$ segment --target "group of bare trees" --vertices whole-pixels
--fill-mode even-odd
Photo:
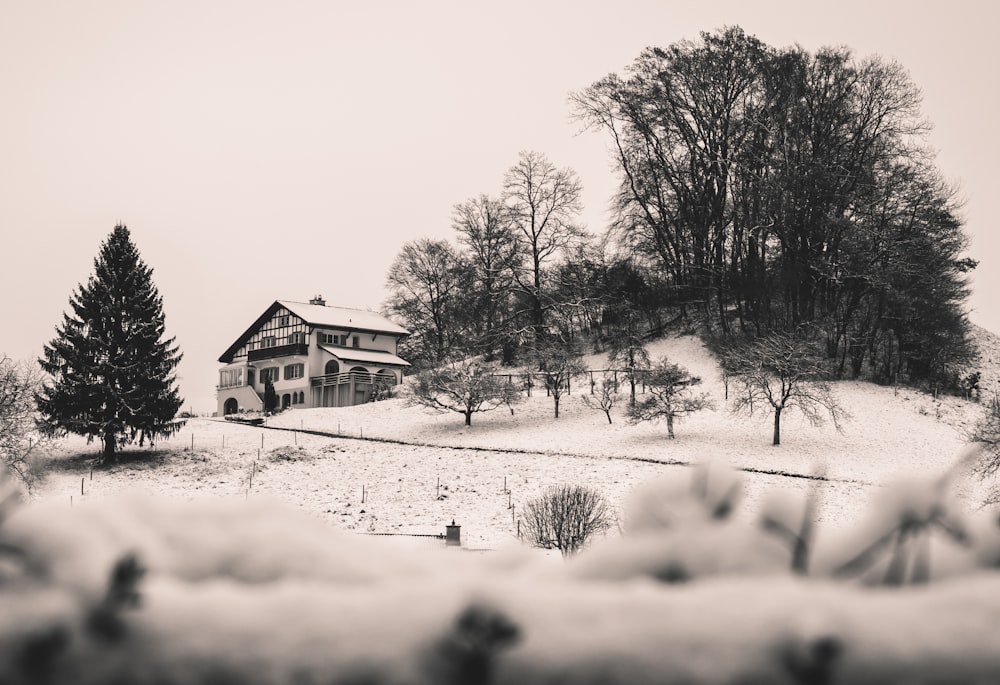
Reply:
[[[734,27],[642,52],[624,75],[612,74],[571,95],[573,113],[585,127],[608,134],[620,181],[609,231],[598,239],[579,227],[580,181],[571,169],[554,166],[541,152],[524,152],[504,175],[500,193],[476,196],[454,206],[456,242],[417,240],[403,247],[388,276],[388,310],[413,332],[405,352],[419,365],[432,366],[450,357],[480,354],[508,365],[547,334],[566,340],[589,333],[606,342],[658,327],[665,317],[692,317],[722,338],[739,341],[776,334],[809,335],[822,363],[837,377],[868,377],[879,381],[927,383],[936,389],[959,382],[961,370],[974,356],[963,306],[974,261],[963,256],[967,242],[955,188],[943,182],[925,138],[929,127],[920,112],[920,92],[902,66],[877,56],[860,59],[847,48],[775,49]]]
[[[404,244],[387,277],[389,296],[386,309],[411,330],[407,352],[418,365],[435,365],[457,355],[485,354],[489,360],[498,357],[509,363],[524,342],[544,338],[554,320],[551,311],[561,305],[553,297],[554,263],[586,237],[579,223],[581,185],[573,169],[556,167],[544,154],[526,150],[505,174],[500,196],[483,194],[455,205],[451,223],[457,234],[458,246],[444,240],[421,239]]]
[[[781,420],[785,411],[794,408],[813,425],[821,425],[829,418],[839,431],[848,414],[833,392],[830,372],[822,363],[822,355],[808,339],[785,334],[769,334],[741,344],[721,343],[716,346],[730,411],[736,414],[769,413],[773,419],[772,445],[781,444]],[[472,359],[456,362],[419,373],[406,394],[411,402],[441,411],[463,413],[466,425],[471,425],[472,414],[507,406],[513,414],[513,405],[521,400],[524,387],[536,380],[553,402],[554,418],[559,419],[560,401],[570,390],[573,380],[587,373],[578,350],[571,345],[550,343],[539,346],[530,358],[527,372],[505,374],[497,365]],[[637,339],[621,342],[608,353],[613,368],[604,371],[600,380],[590,379],[591,388],[581,391],[584,405],[602,412],[612,424],[611,411],[623,397],[623,383],[628,385],[626,419],[631,423],[664,421],[669,439],[675,438],[675,421],[716,405],[707,392],[697,392],[703,380],[664,356],[653,363],[643,343]],[[996,428],[979,430],[979,440],[997,449]],[[636,384],[642,384],[642,398],[636,398]],[[993,435],[991,444],[983,435]]]
[[[470,426],[473,414],[492,410],[504,405],[510,407],[520,400],[520,390],[498,374],[495,366],[474,361],[463,361],[427,370],[418,375],[409,389],[409,398],[415,403],[440,411],[458,412],[464,416],[466,426]]]
[[[585,126],[609,135],[620,180],[613,231],[617,238],[662,274],[670,301],[682,308],[698,307],[722,335],[798,330],[808,323],[838,375],[866,375],[892,382],[900,377],[937,383],[949,377],[972,353],[962,304],[967,294],[966,276],[976,263],[962,255],[967,242],[955,189],[941,179],[925,137],[929,127],[920,114],[920,93],[903,66],[876,56],[859,60],[848,48],[824,48],[812,54],[799,47],[776,50],[735,27],[642,52],[624,76],[610,75],[572,95],[573,111]]]
[[[528,359],[528,372],[515,374],[503,372],[496,363],[484,362],[476,358],[456,361],[418,373],[406,394],[410,402],[439,411],[450,411],[464,414],[466,426],[471,425],[471,414],[490,411],[504,405],[514,412],[513,406],[522,399],[522,391],[529,389],[537,382],[552,400],[554,416],[558,420],[561,399],[570,391],[572,379],[585,372],[582,358],[576,345],[547,341],[535,345]]]

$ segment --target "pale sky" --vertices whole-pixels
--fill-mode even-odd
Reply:
[[[816,3],[749,0],[726,2],[415,2],[102,1],[0,0],[0,228],[6,259],[0,274],[0,352],[18,359],[36,358],[53,335],[74,288],[88,278],[101,243],[119,221],[127,225],[164,299],[168,334],[175,335],[185,357],[178,371],[186,409],[214,411],[217,358],[274,299],[305,300],[322,293],[330,304],[381,309],[387,268],[405,240],[452,237],[451,207],[480,193],[498,194],[504,172],[526,148],[545,153],[554,164],[575,168],[584,186],[585,223],[594,233],[603,231],[615,182],[606,137],[582,132],[570,116],[567,94],[631,63],[644,47],[697,38],[698,33],[736,24],[773,47],[847,45],[860,57],[876,53],[902,63],[924,94],[923,112],[936,127],[929,138],[945,176],[961,185],[972,255],[977,260],[971,320],[1000,333],[1000,207],[995,197],[1000,44],[995,35],[1000,13],[994,2],[848,2]]]

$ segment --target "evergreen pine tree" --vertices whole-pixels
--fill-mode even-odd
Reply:
[[[113,459],[118,446],[169,436],[183,425],[174,419],[183,402],[176,387],[174,371],[182,357],[172,338],[164,340],[164,317],[161,297],[151,279],[152,269],[142,261],[126,227],[118,224],[102,246],[89,281],[70,297],[71,314],[64,312],[62,325],[56,327],[56,337],[44,347],[44,356],[38,361],[51,378],[36,397],[44,428],[53,433],[70,432],[102,440],[104,460]]]
[[[265,381],[264,406],[265,411],[270,413],[276,410],[279,404],[279,399],[274,387],[273,383],[269,377]]]

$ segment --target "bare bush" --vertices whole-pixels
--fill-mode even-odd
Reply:
[[[542,495],[526,502],[521,517],[521,535],[533,546],[545,549],[558,549],[565,558],[581,549],[595,536],[607,531],[613,524],[613,516],[605,498],[595,490],[577,485],[561,485],[548,488]]]

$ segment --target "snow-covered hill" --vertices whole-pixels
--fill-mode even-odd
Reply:
[[[743,516],[753,516],[770,490],[801,494],[820,483],[820,527],[840,528],[858,518],[870,494],[884,483],[903,477],[945,472],[964,450],[966,432],[979,417],[980,406],[954,397],[933,398],[920,392],[849,381],[835,384],[839,399],[852,416],[839,434],[831,424],[816,428],[792,411],[783,420],[782,446],[772,447],[770,416],[741,417],[730,414],[716,361],[696,337],[662,339],[649,348],[653,359],[664,355],[702,378],[702,389],[710,394],[716,405],[677,424],[675,440],[667,440],[665,426],[654,424],[628,425],[624,419],[624,401],[613,410],[613,423],[581,402],[590,385],[580,381],[563,401],[559,420],[553,419],[552,400],[537,392],[513,409],[473,415],[472,427],[465,427],[460,414],[435,414],[398,398],[351,408],[291,410],[269,419],[269,428],[252,428],[218,420],[194,420],[176,437],[161,442],[137,462],[98,470],[90,481],[89,454],[54,469],[39,496],[44,499],[87,501],[138,488],[184,498],[203,495],[242,498],[271,495],[292,503],[338,527],[361,532],[438,532],[453,519],[461,523],[468,546],[494,548],[516,540],[516,516],[522,504],[549,485],[568,482],[589,485],[602,491],[617,509],[623,509],[630,494],[642,483],[704,461],[725,463],[745,472]],[[958,489],[970,507],[978,506],[979,482],[964,479]],[[595,355],[587,360],[588,368],[603,368],[607,361]],[[301,432],[316,431],[345,436],[339,440]],[[66,450],[82,449],[80,441],[67,441]],[[824,482],[809,478],[822,473]]]

